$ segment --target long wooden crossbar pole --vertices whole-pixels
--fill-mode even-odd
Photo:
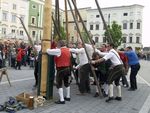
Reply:
[[[59,39],[62,39],[62,37],[59,31],[59,29],[56,23],[56,21],[55,21],[53,16],[52,15],[52,19],[55,29],[56,32],[59,37]]]
[[[21,17],[18,17],[26,33],[29,41],[30,41],[32,47],[35,49],[34,44],[26,28],[23,21],[22,21]]]
[[[92,39],[92,38],[89,33],[82,18],[79,11],[78,10],[76,4],[74,0],[72,0],[72,2],[74,6],[76,14],[79,16],[80,20],[85,31],[88,37],[91,44],[94,45]],[[93,49],[95,50],[94,47]]]
[[[107,39],[109,43],[113,43],[113,41],[112,37],[110,33],[107,25],[102,12],[98,2],[99,1],[95,0],[95,2],[97,6],[99,12],[102,20],[105,28],[108,33],[108,38]]]

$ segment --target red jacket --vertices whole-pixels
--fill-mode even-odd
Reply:
[[[20,49],[19,48],[18,53],[16,57],[16,60],[19,61],[23,60],[22,59],[22,49]]]
[[[122,52],[118,52],[119,55],[123,63],[125,68],[129,67],[128,66],[128,60],[127,56],[123,53]]]
[[[61,55],[59,57],[55,57],[55,61],[57,69],[59,67],[69,67],[71,64],[71,60],[70,62],[71,58],[71,54],[69,50],[69,48],[61,48]]]

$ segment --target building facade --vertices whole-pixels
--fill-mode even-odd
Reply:
[[[5,40],[11,39],[24,40],[28,40],[27,37],[26,33],[25,32],[19,19],[20,18],[22,19],[24,23],[26,28],[28,29],[28,6],[29,8],[28,4],[28,0],[0,0],[0,39]]]
[[[30,36],[34,42],[39,42],[41,39],[43,35],[43,21],[44,5],[44,1],[46,0],[30,0],[29,3],[29,13],[28,11],[29,15],[29,22],[28,20],[29,34]]]
[[[134,49],[138,48],[142,48],[142,20],[143,10],[143,6],[135,4],[136,5],[123,6],[113,7],[103,8],[101,9],[105,20],[107,24],[111,26],[111,23],[112,25],[113,21],[116,21],[117,24],[121,25],[122,29],[122,34],[123,32],[122,38],[123,36],[123,42],[121,46],[122,47],[132,46]],[[104,27],[101,17],[97,9],[91,9],[87,10],[87,29],[90,30],[91,34],[93,35],[93,39],[97,44],[97,46],[101,44],[102,43],[106,43],[106,39],[104,35],[105,30]]]
[[[78,33],[77,30],[74,20],[72,14],[70,10],[68,10],[67,14],[68,12],[68,26],[69,40],[72,42],[80,41],[80,38]],[[80,15],[81,15],[83,20],[86,26],[87,22],[87,10],[91,8],[89,7],[85,8],[81,8],[79,9]],[[78,24],[81,32],[84,32],[83,27],[81,21],[78,16],[77,16],[75,12],[74,13],[75,15],[78,20]],[[64,13],[63,16],[64,20],[63,18],[64,23],[63,21],[64,25],[64,29],[66,25],[65,11]]]

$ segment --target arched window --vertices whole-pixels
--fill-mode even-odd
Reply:
[[[95,37],[95,43],[99,43],[98,42],[99,37]]]

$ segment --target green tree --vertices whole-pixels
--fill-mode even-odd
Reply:
[[[66,33],[64,29],[65,28],[61,26],[60,29],[60,34],[62,39],[60,40],[66,40]]]
[[[106,30],[104,34],[106,36],[104,37],[108,37],[108,32],[109,31],[112,38],[113,42],[115,45],[115,46],[119,47],[117,46],[120,46],[123,40],[122,35],[121,27],[122,26],[118,25],[114,20],[113,23],[110,28],[110,26],[108,26],[108,30],[107,32]]]
[[[84,31],[82,32],[81,33],[82,37],[85,43],[89,43],[88,36],[86,32]]]
[[[64,29],[65,28],[61,26],[60,28],[59,35],[58,35],[57,31],[56,34],[54,35],[54,39],[55,41],[62,40],[66,40],[66,33]],[[60,38],[59,36],[60,34]]]

